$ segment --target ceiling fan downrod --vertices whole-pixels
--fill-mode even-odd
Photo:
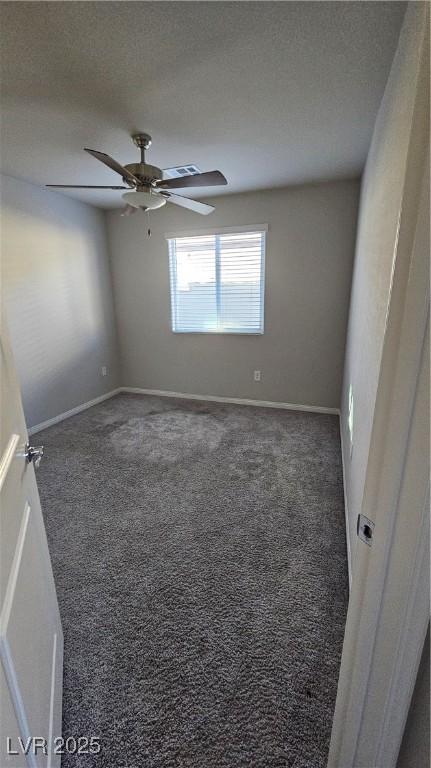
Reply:
[[[141,163],[145,165],[145,150],[149,148],[152,143],[152,139],[150,135],[145,133],[132,134],[132,139],[135,145],[140,149],[141,155]]]

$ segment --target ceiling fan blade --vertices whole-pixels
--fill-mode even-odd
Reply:
[[[124,167],[115,160],[105,153],[87,148],[84,148],[84,152],[85,151],[113,170],[121,175],[124,180],[128,182],[132,187],[139,183],[137,178]]]
[[[135,213],[139,210],[137,207],[129,205],[126,205],[121,214],[121,216],[129,216]]]
[[[95,185],[97,186],[91,185],[76,185],[54,184],[47,184],[44,186],[51,188],[77,189],[109,189],[114,190],[129,189],[125,186],[103,186]]]
[[[167,179],[156,182],[157,189],[168,189],[192,187],[224,185],[228,183],[224,175],[219,170],[213,171],[181,177],[173,179]]]
[[[205,215],[212,213],[215,209],[213,206],[197,201],[177,195],[173,194],[165,194],[167,201],[180,206],[191,210],[198,213]]]

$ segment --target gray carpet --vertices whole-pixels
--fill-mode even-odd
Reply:
[[[37,435],[47,450],[38,477],[65,636],[64,735],[100,736],[103,750],[100,756],[64,756],[62,766],[109,768],[322,768],[326,765],[348,596],[342,480],[338,420],[335,416],[121,394]]]

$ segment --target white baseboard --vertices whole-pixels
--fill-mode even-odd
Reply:
[[[276,408],[303,411],[322,413],[339,415],[339,409],[320,406],[287,403],[274,401],[269,401],[208,395],[204,395],[131,387],[120,387],[111,391],[40,423],[29,428],[27,433],[31,435],[62,421],[122,392],[167,397],[244,405],[259,407]]]
[[[346,538],[346,542],[348,566],[349,590],[351,590],[352,580],[352,567],[351,554],[350,533],[350,529],[348,503],[346,489],[346,478],[345,463],[346,459],[350,459],[350,451],[346,455],[343,437],[343,431],[341,417],[341,411],[340,414],[340,434],[341,446],[342,468],[343,480],[344,498],[345,518]]]
[[[209,395],[204,395],[149,389],[134,387],[120,387],[122,392],[175,398],[214,402],[235,404],[259,407],[273,408],[293,410],[312,412],[339,415],[339,409],[320,406],[287,403],[283,402],[237,398]]]
[[[114,396],[122,391],[120,388],[116,389],[97,397],[89,401],[79,405],[65,412],[51,418],[28,429],[28,434],[31,435],[62,421]]]

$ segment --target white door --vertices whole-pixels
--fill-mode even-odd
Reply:
[[[0,501],[0,762],[1,768],[35,768],[41,766],[60,766],[60,756],[53,755],[53,740],[61,735],[61,712],[63,637],[51,565],[33,465],[26,459],[25,448],[28,438],[19,389],[6,327],[3,320],[0,334],[1,356]]]

